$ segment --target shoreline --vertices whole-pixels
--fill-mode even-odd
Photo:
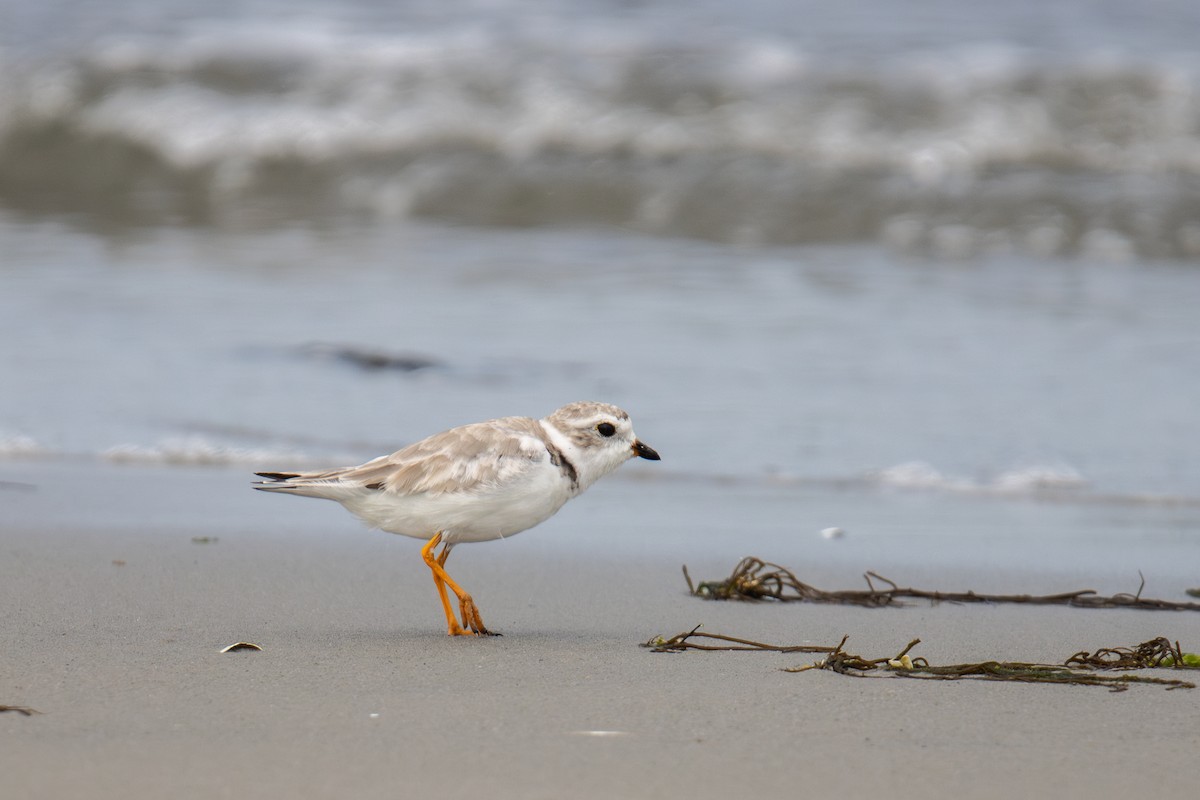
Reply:
[[[33,707],[40,715],[0,714],[7,790],[20,797],[390,797],[428,792],[497,798],[719,796],[750,792],[896,792],[976,798],[1057,793],[1113,799],[1144,788],[1150,774],[1156,791],[1188,791],[1200,777],[1193,721],[1200,691],[1137,686],[1117,695],[1100,688],[844,677],[829,672],[780,672],[819,656],[764,653],[650,653],[640,642],[693,629],[777,643],[832,645],[849,633],[848,650],[870,658],[888,656],[919,636],[917,654],[939,664],[986,660],[1060,661],[1078,650],[1131,645],[1161,635],[1200,650],[1200,613],[915,604],[896,609],[704,601],[687,595],[675,551],[636,544],[660,524],[655,507],[699,526],[692,495],[620,482],[596,491],[579,511],[501,546],[463,547],[449,566],[501,638],[449,639],[417,541],[363,531],[314,502],[257,503],[256,517],[237,522],[254,507],[218,488],[235,476],[212,474],[212,484],[183,473],[159,475],[158,499],[191,498],[214,509],[210,520],[174,511],[187,525],[159,526],[152,502],[141,517],[136,492],[72,487],[112,516],[95,524],[6,525],[0,540],[0,593],[6,609],[0,703]],[[932,558],[921,576],[880,550],[870,567],[915,586],[1039,591],[1082,588],[1047,584],[1051,573],[1071,574],[1069,564],[1023,572],[981,560],[958,565]],[[842,589],[852,553],[825,560],[814,543],[804,564],[777,539],[758,548],[823,588]],[[609,507],[646,516],[643,528],[617,538],[607,553],[579,546],[606,537]],[[694,579],[724,578],[733,563],[699,536],[690,568]],[[1173,572],[1155,574],[1148,597],[1185,585],[1193,562],[1175,558]],[[761,505],[762,497],[733,487],[719,498],[745,516]],[[58,484],[41,483],[31,503],[60,503]],[[217,652],[237,640],[261,644],[263,652]]]

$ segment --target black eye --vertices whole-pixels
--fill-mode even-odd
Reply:
[[[596,429],[600,434],[601,436],[610,437],[614,435],[616,431],[615,426],[607,422],[604,422],[597,425]]]

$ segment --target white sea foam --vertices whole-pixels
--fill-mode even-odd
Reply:
[[[245,221],[244,208],[389,219],[417,216],[505,224],[623,224],[666,235],[785,243],[883,238],[896,246],[962,259],[1003,247],[1120,260],[1136,255],[1188,257],[1196,252],[1190,225],[1200,201],[1193,177],[1200,172],[1200,139],[1193,123],[1200,105],[1193,68],[1174,63],[1048,61],[1019,50],[955,48],[850,64],[823,59],[787,40],[755,35],[683,46],[658,34],[601,29],[450,29],[385,36],[301,27],[244,33],[201,31],[177,41],[132,40],[103,45],[72,60],[18,68],[0,60],[0,166],[31,177],[41,202],[60,191],[66,203],[96,203],[95,213],[196,214],[216,223]],[[95,169],[96,140],[129,157],[127,174]],[[856,214],[813,220],[812,208],[854,207]],[[54,148],[29,149],[42,131],[53,134]]]
[[[1045,490],[1081,489],[1087,487],[1089,482],[1079,471],[1067,465],[1036,465],[1003,472],[987,484],[986,488],[1001,492],[1012,492],[1016,493]]]
[[[920,461],[912,461],[903,463],[873,473],[870,477],[881,484],[902,488],[952,490],[972,490],[978,488],[974,482],[966,479],[947,476],[926,462]]]
[[[37,457],[48,455],[48,450],[31,437],[24,435],[12,434],[8,435],[0,434],[0,459],[15,459]]]
[[[154,445],[122,444],[107,448],[100,457],[114,463],[157,464],[167,466],[202,466],[247,465],[264,468],[274,468],[284,465],[291,467],[319,462],[324,463],[329,459],[318,459],[311,455],[295,451],[238,447],[216,443],[198,436],[164,440]],[[352,461],[354,457],[348,457],[346,461]]]
[[[868,476],[871,481],[887,486],[900,488],[983,494],[1022,494],[1039,492],[1082,489],[1088,487],[1088,481],[1080,472],[1071,466],[1062,464],[1046,465],[1031,465],[999,472],[995,477],[983,480],[945,474],[926,462],[912,461],[874,472]]]

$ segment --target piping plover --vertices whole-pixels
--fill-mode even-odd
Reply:
[[[255,489],[335,500],[369,525],[385,531],[428,540],[420,553],[431,572],[447,618],[449,635],[490,635],[472,598],[443,569],[452,548],[459,543],[485,541],[515,534],[545,521],[572,498],[634,456],[659,461],[659,454],[636,438],[627,412],[611,404],[581,401],[569,404],[540,420],[524,417],[507,417],[450,429],[358,466],[313,473],[256,472],[267,481],[253,483]],[[448,600],[447,587],[458,597],[462,621],[460,626]]]

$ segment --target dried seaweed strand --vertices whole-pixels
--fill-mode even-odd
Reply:
[[[1195,654],[1183,652],[1177,640],[1173,643],[1163,636],[1132,647],[1101,648],[1094,653],[1082,651],[1065,660],[1064,665],[1092,669],[1134,669],[1157,668],[1200,669],[1200,661]]]
[[[1083,608],[1132,608],[1146,610],[1200,610],[1200,603],[1167,601],[1140,597],[1145,580],[1135,594],[1121,593],[1110,596],[1101,596],[1089,589],[1046,595],[979,594],[973,591],[961,592],[941,592],[901,586],[871,570],[864,574],[868,589],[829,591],[818,589],[798,579],[792,571],[780,565],[754,557],[746,557],[737,564],[729,577],[720,581],[708,581],[694,584],[685,564],[683,571],[690,593],[703,599],[722,600],[803,602],[852,605],[872,608],[903,605],[905,599],[924,599],[933,602],[973,603],[1012,603],[1034,605],[1065,605]],[[876,587],[875,580],[886,584],[886,588]]]
[[[844,635],[842,639],[826,659],[809,665],[781,669],[785,672],[801,672],[813,669],[823,669],[857,677],[865,677],[864,673],[877,669],[893,661],[899,662],[922,640],[918,639],[911,640],[896,656],[869,660],[845,651],[843,647],[850,636]],[[924,658],[910,660],[912,665],[922,667],[929,666]]]
[[[951,665],[940,667],[923,667],[910,670],[897,670],[893,673],[899,677],[934,680],[978,679],[1033,683],[1058,683],[1076,685],[1107,686],[1113,692],[1125,691],[1131,683],[1156,684],[1166,686],[1168,690],[1183,688],[1196,688],[1194,683],[1178,679],[1170,679],[1138,675],[1102,675],[1050,665],[1030,664],[1011,662],[984,662],[976,664]]]
[[[894,657],[867,659],[844,650],[849,635],[843,637],[836,647],[770,645],[718,634],[698,633],[698,627],[669,638],[655,637],[642,645],[656,652],[681,652],[685,650],[724,651],[818,652],[827,654],[825,658],[812,664],[781,669],[785,672],[802,672],[812,670],[827,670],[852,677],[883,677],[870,675],[879,669],[890,676],[931,680],[962,680],[966,679],[1093,686],[1104,686],[1115,692],[1125,691],[1131,684],[1149,684],[1165,686],[1168,690],[1196,688],[1196,684],[1187,680],[1140,675],[1101,675],[1096,672],[1147,669],[1200,669],[1188,664],[1178,642],[1172,643],[1163,636],[1132,647],[1101,648],[1093,653],[1082,651],[1071,656],[1062,664],[989,661],[974,663],[932,666],[922,657],[912,658],[907,655],[921,640],[913,639]],[[697,637],[732,643],[727,645],[699,645],[688,640]]]
[[[7,712],[14,712],[26,717],[43,713],[32,708],[22,706],[8,705],[0,705],[0,713]]]
[[[717,651],[766,651],[788,653],[795,652],[818,653],[828,653],[832,651],[830,647],[805,645],[785,646],[774,645],[725,635],[699,632],[699,625],[690,631],[667,638],[656,636],[641,644],[655,652],[682,652],[686,650]],[[710,640],[734,643],[730,645],[705,645],[689,641],[695,638],[702,638]]]
[[[870,660],[845,652],[844,647],[848,637],[844,638],[828,657],[811,665],[783,669],[787,672],[799,672],[815,669],[829,670],[854,677],[868,677],[868,673],[881,668],[896,677],[933,680],[959,680],[968,679],[1095,686],[1104,686],[1115,692],[1125,691],[1131,684],[1151,684],[1164,686],[1168,689],[1195,688],[1195,684],[1187,680],[1139,675],[1098,675],[1097,671],[1163,668],[1166,663],[1173,669],[1195,669],[1184,664],[1182,652],[1177,642],[1173,645],[1162,636],[1133,647],[1102,648],[1092,655],[1085,651],[1072,655],[1062,664],[1047,664],[991,661],[939,666],[932,666],[923,658],[905,659],[908,653],[920,640],[913,640],[896,657]]]

